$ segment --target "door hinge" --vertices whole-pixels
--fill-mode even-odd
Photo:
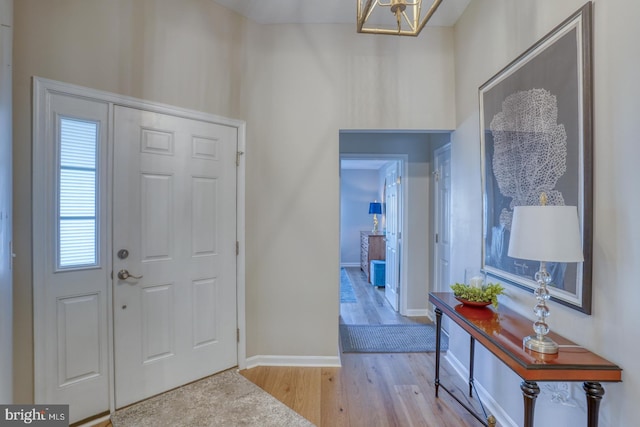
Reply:
[[[237,151],[236,156],[236,166],[238,167],[240,164],[240,156],[244,154],[244,152],[242,151]]]
[[[236,255],[239,255],[239,241],[236,241]]]
[[[240,340],[240,330],[241,329],[237,328],[237,341],[239,344]]]
[[[9,266],[10,270],[13,270],[14,260],[16,258],[16,254],[13,251],[13,240],[9,241],[9,248],[10,264]]]
[[[439,236],[437,232],[435,235],[435,243],[438,243],[439,241]]]
[[[437,183],[440,179],[440,174],[439,170],[435,170],[433,173],[433,175],[435,179],[435,180]]]

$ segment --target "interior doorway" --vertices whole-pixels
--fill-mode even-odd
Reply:
[[[402,235],[404,204],[406,198],[402,196],[402,175],[407,162],[406,155],[347,155],[341,156],[341,218],[340,222],[341,260],[342,276],[346,273],[355,282],[363,282],[375,291],[367,293],[375,306],[388,305],[391,310],[403,314],[403,306],[401,302],[402,288]],[[379,208],[379,214],[372,214],[374,205]]]
[[[395,130],[341,130],[339,136],[339,159],[362,163],[378,161],[374,171],[376,178],[371,178],[369,182],[374,182],[374,189],[352,182],[347,190],[353,192],[355,197],[364,194],[359,201],[360,205],[352,207],[360,217],[361,225],[354,225],[352,216],[347,213],[344,194],[345,177],[353,172],[349,169],[340,168],[340,265],[360,270],[360,231],[373,229],[373,217],[369,215],[368,204],[376,200],[383,202],[386,197],[383,190],[386,175],[379,170],[391,161],[399,161],[401,165],[399,204],[401,212],[398,221],[400,226],[398,252],[398,296],[397,315],[412,317],[430,316],[432,312],[427,301],[428,292],[433,290],[434,266],[434,191],[433,180],[434,151],[450,142],[450,132],[443,131]],[[382,231],[390,226],[382,217],[379,226]],[[384,304],[388,303],[387,297],[383,296]],[[386,264],[385,271],[390,268]]]

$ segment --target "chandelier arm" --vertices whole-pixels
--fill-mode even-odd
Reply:
[[[368,34],[390,35],[411,36],[416,37],[417,35],[416,33],[408,30],[401,30],[399,33],[397,29],[383,28],[363,28],[361,33]]]
[[[415,32],[417,25],[417,18],[414,18],[413,23],[412,21],[409,17],[405,10],[404,12],[403,10],[402,15],[403,15],[406,22],[409,26],[410,27],[412,32]]]
[[[364,20],[365,21],[369,19],[375,8],[375,3],[368,11]],[[376,3],[380,6],[379,1],[376,0]]]
[[[357,5],[357,32],[364,32],[363,26],[365,22],[371,14],[373,10],[375,5],[373,0],[368,0],[362,8],[362,0],[358,0]],[[379,0],[375,0],[376,4]]]
[[[420,33],[428,21],[435,12],[439,5],[441,4],[442,0],[435,0],[427,12],[424,18],[421,22],[416,32]]]

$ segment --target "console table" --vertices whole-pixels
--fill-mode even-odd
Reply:
[[[587,427],[597,427],[600,402],[605,392],[600,382],[621,382],[622,369],[616,365],[551,331],[548,336],[561,346],[557,354],[543,354],[525,349],[522,344],[522,339],[532,333],[532,321],[503,306],[496,310],[492,308],[480,308],[464,306],[450,292],[430,292],[429,301],[435,306],[436,322],[436,346],[435,393],[437,398],[439,387],[451,394],[440,382],[439,372],[440,362],[440,344],[443,313],[470,335],[471,344],[470,351],[469,386],[471,392],[473,385],[474,344],[476,340],[522,378],[521,388],[524,399],[524,427],[533,427],[535,401],[541,390],[535,381],[581,381],[586,394],[588,414]],[[486,426],[486,422],[454,396],[454,398]]]

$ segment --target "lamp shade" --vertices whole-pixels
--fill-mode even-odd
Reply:
[[[371,202],[369,205],[369,214],[381,214],[382,212],[382,206],[380,202]]]
[[[580,262],[584,260],[582,252],[580,230],[576,206],[550,206],[518,206],[514,208],[508,252],[509,257],[536,261],[553,262]]]

